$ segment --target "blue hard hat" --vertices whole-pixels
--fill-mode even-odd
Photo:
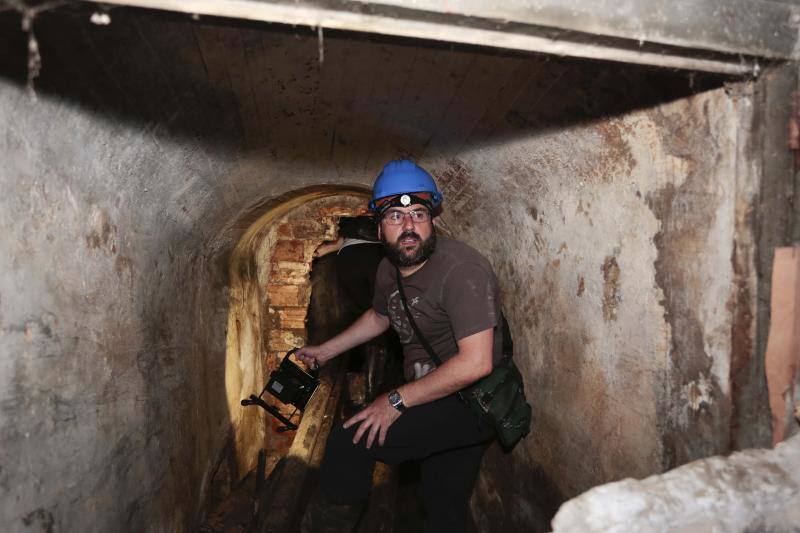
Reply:
[[[388,162],[376,179],[373,188],[372,199],[369,203],[369,210],[378,211],[377,200],[402,194],[421,193],[427,193],[431,195],[430,206],[434,210],[442,201],[443,197],[431,175],[413,162],[409,160],[396,160]]]

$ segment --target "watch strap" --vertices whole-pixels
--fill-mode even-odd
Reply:
[[[403,402],[403,398],[397,390],[392,390],[388,395],[388,400],[389,404],[400,412],[404,412],[407,408]]]

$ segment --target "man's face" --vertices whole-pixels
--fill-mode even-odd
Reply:
[[[380,225],[381,237],[389,260],[397,266],[403,267],[419,265],[428,259],[435,249],[436,237],[431,217],[426,207],[420,204],[413,204],[405,208],[395,207],[389,208],[382,218]],[[418,217],[421,212],[427,220],[414,222],[413,211]],[[401,217],[401,222],[395,225],[390,223],[392,218],[396,219]]]

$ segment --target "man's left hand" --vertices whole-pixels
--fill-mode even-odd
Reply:
[[[344,428],[348,428],[356,424],[361,423],[354,437],[353,443],[357,444],[368,430],[368,433],[366,445],[367,449],[371,448],[376,436],[378,436],[378,444],[382,446],[384,443],[388,429],[401,414],[400,412],[389,403],[387,394],[383,394],[376,399],[373,403],[349,419],[343,424]]]

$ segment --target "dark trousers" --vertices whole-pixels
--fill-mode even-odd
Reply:
[[[439,400],[407,409],[389,428],[384,446],[379,446],[376,440],[368,451],[365,446],[366,436],[357,444],[352,443],[357,426],[345,429],[339,423],[334,427],[328,439],[325,456],[321,466],[320,481],[322,492],[331,503],[343,504],[365,501],[371,488],[372,474],[375,460],[392,465],[409,460],[420,460],[421,494],[426,509],[425,532],[462,532],[466,530],[468,503],[478,472],[485,444],[494,434],[492,429],[480,423],[474,413],[456,397],[452,395]]]

